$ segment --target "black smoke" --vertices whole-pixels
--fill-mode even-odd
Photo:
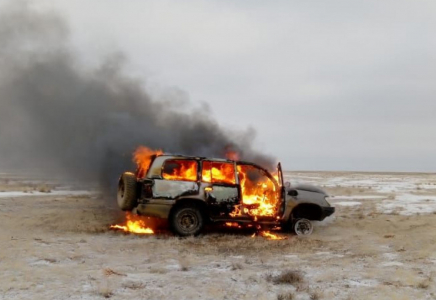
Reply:
[[[140,81],[125,74],[122,60],[106,59],[99,67],[91,69],[83,66],[81,60],[69,44],[69,34],[67,25],[57,14],[32,9],[28,4],[7,4],[1,7],[0,22],[0,165],[12,168],[30,169],[58,176],[66,176],[76,180],[112,183],[123,170],[134,168],[132,161],[132,153],[137,146],[141,145],[174,153],[206,156],[223,157],[225,149],[229,147],[241,153],[241,158],[269,166],[273,160],[252,150],[253,132],[230,132],[219,125],[209,114],[200,109],[186,109],[189,104],[183,103],[175,93],[169,101],[159,101],[151,97]]]

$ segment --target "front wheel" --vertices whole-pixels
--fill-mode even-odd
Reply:
[[[176,208],[172,215],[170,222],[173,232],[180,236],[187,236],[198,235],[204,227],[204,218],[202,213],[198,207],[194,206],[182,206],[177,208]]]
[[[311,221],[307,219],[301,218],[302,219],[298,219],[294,222],[293,227],[294,232],[298,235],[310,235],[313,231],[313,225]]]

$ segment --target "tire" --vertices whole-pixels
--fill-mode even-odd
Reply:
[[[201,232],[204,227],[204,217],[201,211],[197,206],[193,205],[186,205],[175,208],[174,212],[171,214],[170,221],[171,228],[174,233],[180,236],[196,236]]]
[[[294,223],[293,224],[293,230],[295,233],[296,234],[302,236],[306,235],[310,235],[313,231],[313,225],[311,221],[307,219],[301,218],[300,219],[296,219]]]
[[[124,211],[130,211],[136,207],[137,203],[137,182],[136,177],[133,173],[129,172],[124,172],[119,181],[117,197],[117,201],[120,208]]]

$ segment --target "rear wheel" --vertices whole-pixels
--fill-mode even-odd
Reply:
[[[125,211],[129,211],[136,207],[137,201],[137,182],[136,177],[133,173],[129,172],[125,172],[121,176],[118,187],[117,200],[118,204],[121,209]]]
[[[204,219],[203,215],[201,211],[197,206],[191,205],[187,205],[185,206],[181,206],[175,209],[175,210],[172,214],[170,221],[171,227],[174,233],[181,236],[185,236],[198,235],[204,227]]]
[[[313,231],[313,225],[311,221],[307,219],[301,218],[302,219],[297,219],[294,223],[293,228],[294,232],[298,235],[310,235]]]

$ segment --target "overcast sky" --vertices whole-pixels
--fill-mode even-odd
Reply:
[[[105,0],[98,1],[42,0],[36,2],[38,7],[59,12],[69,23],[71,30],[71,43],[81,54],[83,62],[93,64],[114,53],[122,52],[128,61],[128,71],[142,79],[150,90],[182,90],[194,105],[209,104],[212,115],[225,127],[243,130],[252,127],[257,133],[255,144],[259,150],[277,157],[290,170],[431,171],[436,172],[436,1],[378,1],[237,1],[153,1],[139,0],[133,1]]]

